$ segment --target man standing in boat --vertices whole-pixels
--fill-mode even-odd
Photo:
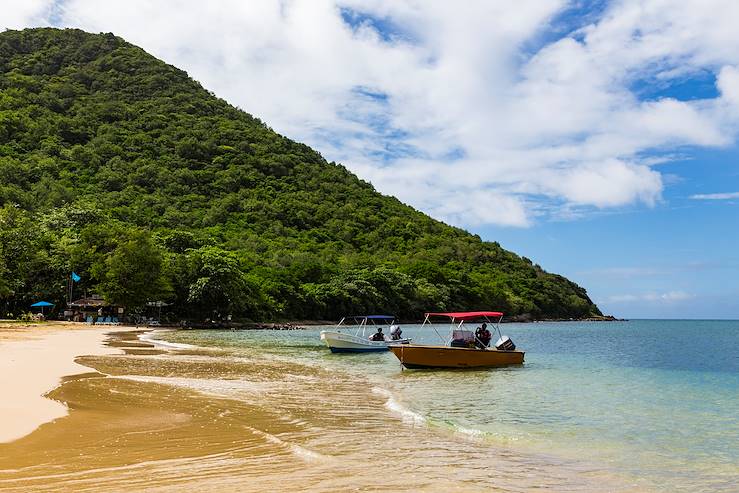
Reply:
[[[487,324],[483,322],[482,326],[477,328],[475,333],[476,341],[476,345],[481,348],[487,348],[489,345],[492,337],[491,333],[487,328]]]

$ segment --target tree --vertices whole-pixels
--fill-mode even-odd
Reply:
[[[258,303],[260,296],[258,287],[247,277],[240,267],[238,257],[232,252],[226,251],[216,247],[205,247],[191,251],[189,255],[189,266],[191,277],[189,285],[187,301],[202,313],[235,314],[252,315]]]
[[[6,298],[12,294],[7,278],[8,272],[2,250],[2,246],[0,243],[0,299]]]
[[[171,288],[165,276],[164,258],[161,251],[152,241],[148,233],[143,231],[134,231],[129,233],[128,237],[120,242],[113,252],[107,255],[104,262],[93,267],[93,275],[102,280],[98,287],[107,302],[128,307],[131,311],[141,307],[147,302],[165,298],[171,293]]]

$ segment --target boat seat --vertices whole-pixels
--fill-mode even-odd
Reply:
[[[453,330],[451,339],[449,345],[452,347],[472,347],[475,341],[475,337],[473,332],[466,330]]]
[[[473,332],[468,330],[454,330],[452,334],[452,340],[461,340],[465,342],[474,342],[475,336]]]

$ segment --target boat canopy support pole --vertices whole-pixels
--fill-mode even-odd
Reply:
[[[426,315],[423,323],[422,326],[427,324],[428,323],[433,329],[441,341],[444,342],[445,340],[441,335],[436,328],[434,324],[431,324],[430,320],[429,322],[429,315]]]
[[[495,326],[498,332],[500,340],[501,338],[502,340],[502,333],[500,329],[500,324],[502,320],[503,316],[501,315],[495,324]]]

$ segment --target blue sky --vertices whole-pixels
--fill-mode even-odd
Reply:
[[[115,33],[184,70],[217,95],[261,118],[277,131],[309,145],[373,183],[376,188],[434,216],[494,241],[582,284],[605,312],[624,317],[739,318],[739,213],[739,145],[739,35],[735,25],[739,3],[732,0],[520,0],[514,3],[476,0],[466,2],[385,0],[224,0],[208,2],[193,0],[109,0],[8,0],[0,17],[0,29],[49,25]]]

